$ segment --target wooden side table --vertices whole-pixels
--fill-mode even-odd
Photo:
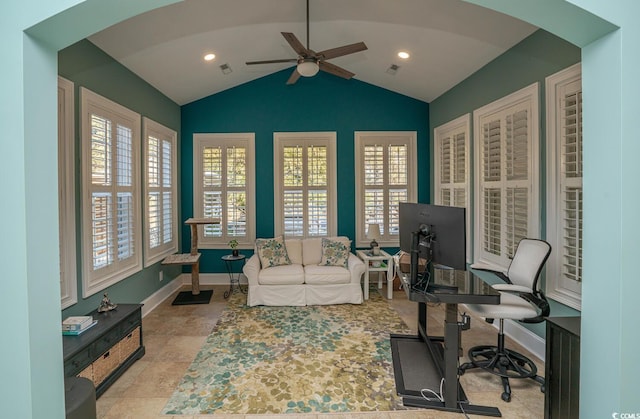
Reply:
[[[364,298],[365,300],[369,299],[369,272],[378,272],[378,288],[382,289],[382,280],[379,273],[383,272],[386,274],[387,286],[387,299],[393,299],[393,263],[393,257],[381,249],[378,255],[373,255],[370,250],[357,250],[356,253],[365,264],[364,281]]]

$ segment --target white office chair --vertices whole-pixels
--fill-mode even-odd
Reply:
[[[501,377],[504,390],[501,397],[506,402],[511,401],[511,388],[509,382],[509,378],[531,378],[541,384],[541,389],[544,393],[544,378],[537,375],[537,369],[532,360],[517,352],[504,347],[504,319],[510,319],[528,323],[535,323],[543,321],[549,314],[550,309],[544,293],[538,289],[538,280],[543,267],[551,251],[551,246],[545,241],[533,239],[522,239],[519,243],[506,275],[500,275],[506,283],[493,285],[501,294],[501,301],[499,305],[467,304],[468,309],[476,313],[490,322],[498,318],[500,322],[497,346],[477,346],[470,349],[468,355],[470,361],[460,366],[460,375],[469,369],[479,368]]]

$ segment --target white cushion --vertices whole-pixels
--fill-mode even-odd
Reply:
[[[302,266],[297,264],[292,264],[290,265],[283,265],[266,268],[263,268],[258,275],[258,283],[262,285],[273,285],[296,284],[304,284],[304,270]]]
[[[345,268],[337,266],[329,266],[305,265],[304,269],[305,275],[305,283],[314,285],[331,284],[345,284],[349,283],[351,279],[351,275],[349,270]]]
[[[322,238],[308,238],[302,240],[302,247],[303,265],[316,265],[321,262],[322,254]]]
[[[469,309],[484,318],[521,320],[529,318],[533,318],[537,316],[538,312],[532,304],[514,294],[504,292],[500,292],[500,304],[496,305],[486,304],[465,304]]]
[[[285,239],[285,246],[287,250],[287,253],[292,264],[299,264],[299,265],[303,264],[302,249],[302,243],[301,239]]]

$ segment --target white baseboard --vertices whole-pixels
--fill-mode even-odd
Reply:
[[[160,304],[169,297],[176,291],[181,288],[183,284],[182,282],[181,275],[180,275],[171,281],[144,300],[142,302],[143,305],[142,310],[142,317],[144,317],[151,312]]]
[[[545,352],[546,354],[545,340],[516,321],[510,320],[505,320],[504,325],[504,334],[509,337],[524,347],[543,362],[545,361]],[[495,329],[499,329],[499,321],[496,320],[493,325]]]
[[[142,316],[144,317],[155,309],[160,304],[178,290],[184,286],[191,286],[191,273],[182,273],[173,280],[169,282],[163,287],[155,292],[149,297],[142,301],[143,306],[142,311]],[[212,273],[210,274],[200,274],[199,279],[200,285],[229,285],[229,275],[225,273]],[[241,284],[246,285],[248,280],[243,276],[241,276],[240,281]]]

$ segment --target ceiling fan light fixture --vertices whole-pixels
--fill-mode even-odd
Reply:
[[[312,77],[316,75],[319,71],[319,67],[318,63],[314,60],[303,60],[298,63],[297,68],[298,73],[302,76],[307,77]]]

